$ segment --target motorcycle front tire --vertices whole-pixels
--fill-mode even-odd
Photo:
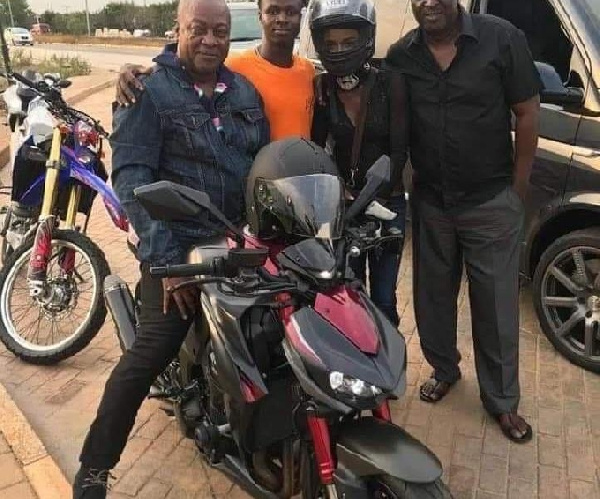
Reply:
[[[24,361],[32,364],[43,365],[55,364],[74,355],[86,347],[99,331],[104,322],[107,310],[104,302],[103,289],[104,279],[111,273],[103,251],[91,240],[86,236],[76,231],[62,230],[57,230],[53,232],[52,243],[69,247],[86,256],[93,273],[92,277],[96,292],[90,304],[86,319],[79,324],[75,324],[77,328],[74,333],[65,340],[56,344],[45,345],[41,347],[34,344],[19,334],[11,318],[13,312],[8,310],[10,306],[10,294],[15,289],[16,275],[22,272],[26,273],[30,254],[34,243],[35,233],[30,234],[21,245],[8,256],[0,272],[0,339],[7,349]],[[30,307],[36,315],[42,305],[37,303]]]

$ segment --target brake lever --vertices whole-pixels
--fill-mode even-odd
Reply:
[[[207,278],[195,278],[188,280],[182,282],[168,289],[167,292],[171,294],[184,288],[195,286],[201,286],[206,284],[222,282],[226,282],[228,279],[221,277],[209,277]]]

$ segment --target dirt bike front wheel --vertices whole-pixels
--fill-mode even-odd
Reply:
[[[102,285],[110,270],[104,254],[89,238],[79,232],[58,230],[53,233],[52,249],[48,265],[44,295],[34,298],[30,297],[27,275],[30,255],[33,247],[35,234],[30,235],[6,260],[0,274],[0,339],[9,350],[26,362],[37,364],[54,364],[75,354],[88,345],[104,323],[106,311],[102,290]]]

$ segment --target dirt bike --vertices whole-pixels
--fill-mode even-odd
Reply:
[[[296,213],[306,227],[314,227],[314,237],[265,241],[233,226],[212,203],[206,194],[165,180],[135,190],[136,197],[152,218],[169,221],[196,218],[207,212],[228,227],[228,237],[216,238],[192,249],[187,264],[150,268],[152,277],[190,277],[180,286],[200,287],[201,309],[177,357],[158,379],[162,392],[152,395],[168,400],[185,436],[192,438],[208,463],[228,474],[254,497],[289,498],[300,493],[304,498],[451,498],[441,478],[442,464],[428,448],[392,422],[389,400],[403,396],[406,383],[406,346],[402,335],[373,304],[360,281],[354,279],[349,260],[398,237],[381,234],[381,222],[387,210],[373,201],[377,191],[390,177],[389,158],[382,158],[367,173],[367,183],[344,216],[343,183],[337,176],[320,174],[277,180],[302,198],[307,210],[294,204],[289,213]],[[105,280],[105,296],[125,352],[135,343],[137,304],[124,281],[115,275]],[[341,235],[334,240],[321,239],[323,231],[337,226]],[[319,211],[319,219],[309,217]],[[338,191],[339,199],[330,197]]]
[[[93,201],[99,192],[115,225],[124,231],[128,230],[128,220],[115,194],[106,183],[107,175],[103,162],[103,139],[108,136],[100,124],[90,116],[67,105],[58,89],[68,86],[59,80],[44,78],[33,81],[11,70],[5,43],[1,39],[7,73],[0,74],[10,82],[20,84],[14,93],[27,103],[27,111],[17,118],[20,126],[15,132],[21,134],[14,157],[13,184],[10,188],[11,203],[3,209],[3,221],[0,225],[3,240],[2,253],[4,264],[0,273],[0,339],[8,349],[25,361],[37,364],[52,364],[73,355],[85,347],[97,333],[104,322],[106,310],[102,293],[102,284],[110,270],[103,251],[86,235]],[[78,212],[86,217],[83,226],[77,223]]]

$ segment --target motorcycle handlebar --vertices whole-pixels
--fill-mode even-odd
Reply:
[[[215,259],[205,262],[197,264],[183,264],[159,266],[150,268],[150,275],[154,278],[177,277],[189,277],[201,275],[209,275],[213,276],[220,275],[223,270],[223,258],[215,258]]]
[[[19,73],[14,72],[8,75],[2,73],[1,75],[8,78],[9,76],[18,81],[35,90],[43,97],[47,98],[54,104],[58,104],[58,109],[56,111],[61,112],[68,116],[69,114],[72,119],[86,121],[95,127],[98,132],[105,137],[109,135],[104,128],[92,117],[82,111],[67,106],[59,92],[52,87],[43,82],[44,88],[40,88],[39,84],[30,80]]]
[[[10,75],[10,76],[16,80],[27,85],[27,86],[37,90],[36,83],[16,72],[15,72]]]

